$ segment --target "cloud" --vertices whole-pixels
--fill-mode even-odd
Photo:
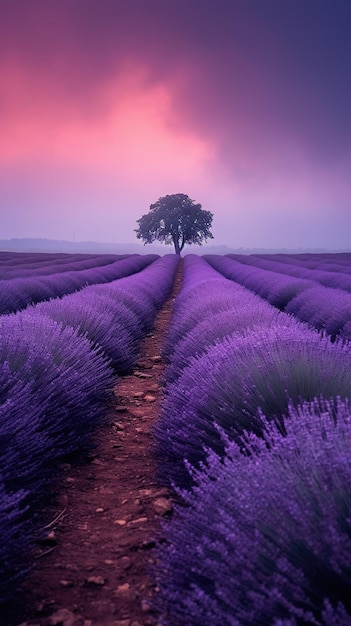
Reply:
[[[348,27],[351,16],[351,3],[341,0],[337,10],[331,4],[305,0],[273,0],[245,2],[238,0],[180,0],[173,2],[159,0],[52,0],[16,0],[0,3],[0,159],[4,174],[0,187],[13,207],[19,204],[19,186],[27,187],[27,207],[42,204],[42,212],[59,210],[52,196],[67,206],[89,204],[89,212],[101,211],[108,220],[117,196],[133,214],[166,193],[183,192],[218,211],[220,224],[232,215],[242,222],[285,214],[290,221],[307,213],[325,218],[334,213],[345,217],[350,209],[351,126],[349,122],[351,87],[348,75],[351,62],[351,49]],[[77,219],[83,211],[76,207]]]

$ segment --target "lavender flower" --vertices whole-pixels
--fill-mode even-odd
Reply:
[[[226,454],[223,459],[209,451],[206,466],[192,472],[195,484],[191,492],[180,492],[184,505],[176,507],[176,516],[166,525],[167,541],[160,550],[157,572],[159,589],[157,608],[170,616],[163,623],[196,626],[206,623],[216,626],[288,625],[347,626],[351,625],[351,511],[350,480],[351,411],[348,402],[328,403],[320,399],[295,407],[289,406],[285,423],[285,437],[276,425],[261,415],[264,432],[264,439],[248,433],[237,443],[225,440]]]
[[[0,524],[1,532],[0,555],[0,609],[4,625],[8,624],[14,615],[13,601],[30,568],[30,560],[29,549],[33,541],[36,529],[34,524],[29,520],[25,501],[27,494],[25,490],[21,490],[14,493],[8,493],[4,488],[0,473]]]
[[[206,255],[205,258],[214,268],[223,273],[223,275],[241,284],[247,288],[252,290],[261,297],[265,298],[272,304],[283,310],[294,296],[314,286],[313,281],[297,278],[263,269],[255,265],[247,265],[228,257],[221,257],[218,255]]]
[[[160,417],[155,428],[156,450],[163,479],[181,484],[189,484],[189,475],[181,460],[187,459],[195,466],[204,459],[204,447],[211,447],[221,454],[224,450],[217,432],[217,425],[221,426],[230,438],[237,439],[245,429],[260,434],[262,430],[259,408],[284,431],[282,416],[286,411],[290,401],[297,405],[301,400],[310,400],[323,394],[327,399],[339,397],[343,399],[351,397],[351,383],[350,379],[351,355],[349,347],[338,342],[331,343],[329,339],[314,331],[292,326],[273,326],[226,337],[217,345],[212,346],[197,360],[191,362],[173,384],[168,385]]]
[[[5,316],[0,319],[0,363],[7,363],[9,375],[14,376],[25,385],[29,384],[38,404],[43,406],[42,425],[55,442],[56,455],[64,454],[87,444],[92,433],[105,417],[107,400],[113,383],[109,363],[98,350],[94,350],[92,345],[87,339],[78,336],[72,328],[64,327],[45,316],[34,315],[25,312],[15,315]]]
[[[0,314],[9,313],[25,308],[28,304],[42,301],[52,297],[59,297],[82,288],[87,284],[104,283],[140,271],[158,259],[158,255],[137,255],[120,260],[101,268],[95,267],[85,270],[77,271],[67,269],[64,273],[53,274],[46,276],[35,276],[31,278],[17,278],[10,280],[0,281]]]
[[[308,323],[319,330],[324,330],[334,338],[341,333],[342,329],[347,322],[351,320],[351,296],[340,289],[334,289],[321,286],[315,286],[292,299],[286,309],[287,312],[293,314],[299,319]]]

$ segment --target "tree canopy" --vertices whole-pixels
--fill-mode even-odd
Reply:
[[[202,242],[213,238],[210,228],[212,223],[213,215],[210,211],[207,211],[202,208],[201,204],[197,204],[185,194],[180,193],[160,197],[156,203],[150,205],[149,213],[142,216],[137,222],[140,226],[135,230],[137,238],[143,240],[144,244],[153,242],[157,240],[167,244],[173,244],[175,249],[176,254],[180,254],[186,244],[195,244],[202,245]]]

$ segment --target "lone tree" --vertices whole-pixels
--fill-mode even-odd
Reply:
[[[212,213],[203,209],[201,204],[196,204],[187,194],[178,194],[166,195],[150,206],[149,213],[142,216],[137,222],[140,226],[135,230],[137,238],[143,240],[144,244],[153,242],[157,240],[169,244],[173,244],[175,248],[175,253],[179,255],[186,244],[196,244],[200,245],[209,238],[214,239],[210,229],[213,217]]]

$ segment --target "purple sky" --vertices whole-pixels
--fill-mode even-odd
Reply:
[[[31,237],[119,242],[135,242],[136,221],[162,194],[185,193],[214,213],[213,243],[241,247],[351,247],[351,1],[343,0],[2,0],[0,7],[0,193],[1,227],[0,238]]]

